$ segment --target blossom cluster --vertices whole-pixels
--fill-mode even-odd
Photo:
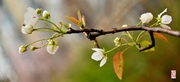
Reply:
[[[163,28],[168,29],[172,29],[168,26],[166,25],[169,24],[170,24],[172,20],[172,17],[171,16],[166,14],[164,15],[163,15],[166,11],[167,13],[167,7],[165,10],[158,15],[156,19],[158,21],[152,25],[156,26],[154,25],[159,25]],[[92,54],[91,58],[94,60],[99,61],[101,60],[100,65],[101,68],[106,62],[107,60],[107,54],[105,54],[105,51],[99,48],[92,48],[92,50],[96,51]],[[148,12],[147,13],[143,13],[140,17],[141,22],[142,26],[144,24],[150,23],[153,19],[153,17],[152,13]],[[120,47],[122,43],[121,39],[120,37],[116,37],[114,40],[115,45],[116,47]],[[128,35],[133,41],[131,34],[130,36],[129,32],[128,31],[126,35]],[[122,27],[127,27],[127,25],[123,25]],[[129,42],[128,46],[130,44]]]
[[[168,25],[167,27],[167,24],[170,24],[172,20],[172,17],[171,16],[166,14],[164,16],[163,14],[167,12],[167,8],[162,12],[160,13],[156,19],[159,20],[157,22],[162,28],[171,29]],[[145,23],[149,23],[153,18],[153,17],[152,13],[148,12],[143,14],[142,14],[140,18],[141,22],[144,24]],[[163,15],[163,16],[162,17],[162,15]]]
[[[42,11],[42,9],[38,8],[36,10],[28,6],[27,11],[24,15],[24,23],[21,29],[21,32],[24,34],[32,34],[33,31],[43,30],[53,32],[55,33],[52,36],[52,37],[39,40],[36,41],[29,44],[20,46],[19,49],[19,53],[23,53],[27,51],[27,47],[39,41],[46,40],[47,40],[47,43],[42,46],[39,47],[33,46],[32,45],[30,49],[33,51],[42,47],[46,46],[47,52],[51,54],[55,54],[59,47],[58,40],[59,37],[66,33],[62,28],[62,26],[69,30],[71,26],[71,24],[62,24],[64,23],[60,22],[60,26],[59,26],[50,20],[50,13],[47,11],[46,10],[41,13]],[[115,47],[108,51],[105,51],[105,49],[97,48],[92,48],[93,51],[96,51],[92,54],[91,58],[96,61],[100,61],[100,65],[98,66],[102,67],[107,61],[108,57],[107,58],[107,53],[111,52],[112,51],[117,48],[118,48],[123,45],[128,45],[132,46],[137,44],[136,43],[134,40],[133,36],[128,32],[127,32],[124,34],[128,36],[135,42],[129,43],[124,39],[120,37],[117,37],[114,39]],[[172,18],[171,16],[166,14],[164,16],[163,14],[167,12],[167,7],[164,11],[159,14],[156,18],[157,22],[151,25],[150,27],[153,26],[158,26],[158,25],[162,27],[163,28],[168,29],[172,29],[166,24],[170,24],[172,20]],[[150,23],[153,19],[153,14],[149,12],[145,13],[143,13],[140,17],[140,24],[144,25],[145,24]],[[48,22],[53,25],[51,26],[53,27],[45,28],[36,28],[36,24],[37,24],[39,20],[46,22]],[[83,24],[85,27],[85,19],[83,15],[82,18],[83,19],[78,20],[72,17],[67,17],[79,26],[81,27]],[[122,41],[123,39],[126,43],[127,44],[123,44]],[[122,27],[127,27],[127,25],[123,25]],[[80,12],[79,11],[79,16],[82,16],[80,14]],[[139,37],[138,38],[139,40]]]
[[[35,31],[36,23],[37,25],[38,20],[45,19],[49,19],[50,17],[50,13],[47,11],[46,10],[41,14],[42,9],[38,8],[36,10],[30,7],[29,8],[28,6],[27,11],[24,15],[24,23],[21,29],[21,32],[24,34],[32,34],[33,31]],[[58,50],[59,46],[57,42],[57,40],[49,38],[47,44],[44,45],[48,47],[46,48],[49,53],[52,54],[56,54],[54,53]],[[27,51],[27,47],[31,44],[27,45],[23,45],[19,47],[19,53],[23,53]],[[42,48],[40,47],[31,46],[31,50],[33,51],[37,49]]]

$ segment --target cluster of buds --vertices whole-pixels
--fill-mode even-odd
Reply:
[[[24,15],[24,23],[21,29],[22,33],[25,34],[31,34],[34,30],[35,26],[37,23],[40,17],[42,10],[43,9],[37,8],[36,10],[30,7],[29,8],[28,6],[27,11]],[[44,11],[43,13],[43,17],[47,19],[50,18],[50,13],[48,11]]]
[[[47,42],[41,46],[37,47],[38,46],[31,46],[30,50],[33,51],[35,50],[46,46],[47,51],[51,54],[56,54],[54,53],[58,50],[59,46],[57,40],[58,42],[58,38],[64,34],[65,34],[65,30],[62,29],[62,27],[67,28],[65,29],[70,29],[71,25],[69,24],[64,24],[60,22],[60,25],[59,26],[55,24],[55,23],[50,20],[51,17],[49,12],[45,10],[44,12],[43,10],[43,13],[41,8],[37,8],[36,10],[30,7],[29,8],[28,6],[27,11],[24,15],[24,23],[21,29],[21,30],[23,34],[32,34],[33,31],[38,31],[53,32],[54,34],[53,33],[52,37],[41,39],[33,42],[26,45],[23,45],[19,47],[19,53],[23,53],[27,51],[28,46],[29,46],[37,42],[41,41],[46,40]],[[36,28],[36,23],[37,25],[38,21],[42,21],[47,22],[53,25],[51,26],[53,27],[45,28]]]

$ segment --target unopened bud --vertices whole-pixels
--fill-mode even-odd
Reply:
[[[52,40],[50,40],[48,44],[46,50],[47,48],[47,51],[51,54],[56,54],[54,53],[58,50],[59,46],[56,41]]]
[[[114,39],[115,46],[120,46],[121,44],[121,38],[117,37]]]
[[[33,46],[32,45],[30,49],[33,51],[39,48],[36,48],[38,47]]]
[[[19,53],[23,53],[27,51],[27,46],[23,45],[19,47]]]
[[[49,12],[45,10],[43,13],[43,17],[47,19],[50,18],[50,13]]]
[[[36,11],[37,14],[40,14],[42,12],[42,8],[37,8]]]

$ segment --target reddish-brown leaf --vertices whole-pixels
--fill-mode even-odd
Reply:
[[[78,20],[75,18],[71,16],[66,16],[70,21],[77,25],[79,24],[79,20]]]
[[[152,34],[156,37],[154,38],[158,38],[162,40],[163,41],[168,43],[168,42],[167,38],[163,35],[159,33],[155,32]]]
[[[120,80],[122,80],[123,68],[124,62],[122,52],[119,52],[115,54],[113,59],[114,69],[116,74]]]

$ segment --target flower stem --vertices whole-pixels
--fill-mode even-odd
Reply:
[[[42,38],[44,39],[40,39],[30,43],[25,46],[27,46],[31,45],[37,42],[50,39],[51,38]]]
[[[56,24],[49,20],[42,18],[39,19],[45,21],[46,21],[50,23],[55,26],[58,30],[64,34],[66,33],[66,32],[59,28],[60,27],[56,25]]]
[[[140,37],[145,31],[141,31],[139,35],[137,36],[136,41],[137,43],[139,41]]]
[[[48,28],[35,28],[37,29],[33,29],[33,31],[40,31],[51,32],[55,32],[60,33],[60,32],[54,29]]]
[[[104,54],[106,54],[120,47],[121,46],[117,46],[113,48],[112,49],[105,52]]]
[[[51,37],[40,39],[30,43],[25,46],[28,46],[40,41],[47,40],[60,37],[61,36],[63,35],[52,34],[54,35]],[[57,35],[57,36],[56,37],[56,35]]]

